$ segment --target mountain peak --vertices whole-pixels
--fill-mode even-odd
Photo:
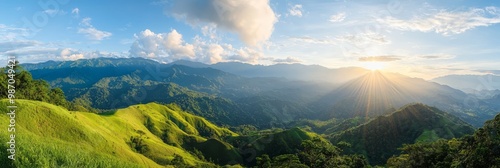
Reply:
[[[196,68],[205,68],[210,66],[208,65],[200,62],[196,62],[187,60],[177,60],[168,64],[171,65],[182,65],[191,67]]]
[[[375,165],[384,163],[392,155],[400,153],[397,149],[404,144],[409,144],[419,142],[425,142],[434,141],[440,138],[444,138],[448,139],[460,137],[464,135],[473,133],[474,129],[468,124],[458,118],[436,108],[419,103],[414,103],[405,106],[394,112],[385,116],[380,116],[364,124],[341,133],[332,136],[332,142],[337,143],[341,141],[347,141],[354,145],[350,148],[346,149],[345,152],[350,153],[361,153],[360,149],[364,149],[370,162]]]

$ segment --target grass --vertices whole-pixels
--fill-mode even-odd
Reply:
[[[17,100],[16,125],[16,159],[11,166],[20,167],[165,167],[173,158],[174,154],[181,156],[188,165],[209,166],[213,165],[197,158],[183,148],[185,137],[193,138],[196,143],[202,144],[211,138],[218,138],[226,136],[238,136],[227,129],[218,127],[202,118],[182,111],[178,106],[172,105],[165,106],[154,103],[133,106],[115,111],[105,115],[90,113],[69,111],[61,107],[38,101]],[[143,132],[144,143],[148,146],[149,150],[141,154],[133,150],[127,143],[132,136],[141,136],[139,132]],[[0,129],[0,142],[7,142],[10,134],[6,129]],[[9,121],[8,115],[0,115],[0,125],[7,126]],[[167,145],[160,137],[166,132],[173,144]],[[0,100],[0,111],[7,112],[7,100]],[[1,165],[7,165],[12,162],[3,156],[0,160]],[[148,129],[145,124],[148,117],[153,125]],[[1,150],[6,151],[7,143],[2,143]]]
[[[438,134],[433,130],[424,130],[422,134],[418,137],[416,138],[415,142],[433,142],[439,139],[440,138]]]

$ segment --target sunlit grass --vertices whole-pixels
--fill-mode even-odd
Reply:
[[[14,162],[17,167],[162,167],[168,164],[175,154],[181,156],[189,165],[211,165],[200,160],[180,147],[186,137],[192,137],[201,143],[205,141],[210,137],[234,136],[238,135],[226,129],[218,127],[202,118],[181,111],[179,107],[172,105],[165,106],[153,103],[145,105],[138,105],[118,110],[112,115],[100,115],[92,113],[78,112],[70,112],[63,108],[39,101],[17,100],[16,127],[17,154],[18,159]],[[126,142],[133,136],[138,136],[140,131],[144,132],[144,141],[150,150],[142,154],[133,150]],[[160,136],[163,130],[167,130],[174,144],[170,145],[164,143]],[[147,117],[153,118],[155,135],[145,127],[145,123]],[[6,142],[10,133],[5,129],[0,129],[0,135],[2,142]],[[0,125],[8,126],[8,115],[1,115],[0,120]],[[7,100],[0,100],[0,110],[7,111]],[[4,164],[10,162],[7,160],[0,160]],[[4,151],[6,145],[1,145]],[[200,134],[208,134],[204,137]]]

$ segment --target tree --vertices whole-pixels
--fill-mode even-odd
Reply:
[[[177,168],[186,168],[190,166],[187,164],[186,163],[183,158],[183,157],[180,156],[176,154],[174,154],[174,158],[171,160],[170,164],[175,166]]]
[[[468,135],[458,139],[444,140],[443,139],[430,143],[418,143],[404,146],[402,149],[403,154],[388,159],[387,164],[388,167],[498,167],[500,164],[500,115],[497,115],[494,120],[487,121],[483,127],[475,131],[474,135]]]
[[[264,154],[260,157],[257,157],[256,159],[257,163],[257,167],[260,168],[270,168],[272,167],[271,160],[269,156],[270,155]]]
[[[309,166],[302,164],[296,154],[285,154],[284,155],[280,155],[273,158],[272,163],[272,167],[279,168],[309,168]]]

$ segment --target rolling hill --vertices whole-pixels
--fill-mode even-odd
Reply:
[[[101,58],[97,59],[22,65],[32,73],[34,78],[47,80],[52,87],[61,87],[69,101],[85,102],[84,106],[102,109],[110,109],[121,108],[136,104],[152,102],[175,103],[193,114],[199,115],[219,124],[237,125],[244,124],[253,124],[259,127],[271,127],[270,122],[279,123],[286,122],[306,115],[311,112],[306,105],[325,90],[326,86],[319,84],[304,82],[291,82],[282,78],[248,78],[235,75],[212,68],[196,68],[173,64],[171,65],[163,64],[138,58],[124,59]],[[271,100],[280,103],[269,103],[264,105],[258,104],[256,107],[254,102],[261,102]],[[139,62],[138,67],[132,62]],[[97,66],[91,72],[93,66]],[[283,118],[288,120],[278,120]]]
[[[60,107],[43,102],[26,100],[17,100],[16,125],[16,134],[17,158],[15,162],[16,167],[22,166],[27,167],[51,167],[58,166],[79,167],[83,165],[94,167],[162,167],[169,164],[174,158],[174,154],[182,157],[188,165],[196,165],[215,166],[212,164],[201,160],[182,146],[191,145],[204,146],[209,139],[238,135],[226,129],[218,127],[204,119],[181,111],[178,106],[172,105],[165,106],[152,103],[144,105],[138,105],[118,110],[108,114],[98,115],[93,113],[77,112],[68,111]],[[0,131],[2,141],[8,142],[5,138],[9,136],[6,128]],[[8,125],[7,115],[2,115],[1,124]],[[0,101],[2,110],[6,111],[7,100]],[[133,139],[139,139],[142,147],[136,146],[132,148],[132,144],[138,145]],[[230,146],[227,150],[228,154],[236,152]],[[239,155],[232,155],[237,160]],[[10,161],[3,160],[3,165]],[[6,145],[1,145],[4,150]]]
[[[399,154],[398,148],[405,144],[410,144],[420,142],[431,142],[441,138],[449,139],[459,137],[467,134],[471,134],[475,131],[470,125],[460,119],[438,109],[421,104],[410,104],[386,116],[380,116],[373,119],[364,124],[351,128],[341,132],[330,135],[332,143],[336,144],[342,141],[350,143],[352,147],[345,149],[345,153],[361,153],[366,155],[370,163],[374,165],[384,164],[388,158],[395,154]]]
[[[17,103],[16,122],[16,159],[13,163],[7,157],[7,153],[1,152],[0,165],[11,167],[108,167],[156,167],[189,165],[200,167],[213,167],[230,164],[254,165],[256,156],[263,154],[277,155],[295,153],[299,152],[302,141],[320,137],[316,134],[296,128],[282,131],[263,132],[249,136],[241,136],[225,128],[221,128],[201,117],[184,112],[180,107],[174,104],[162,105],[155,103],[141,104],[99,114],[85,112],[69,111],[62,107],[38,101],[18,99]],[[0,133],[0,140],[8,143],[10,134],[4,128]],[[4,99],[0,101],[0,110],[7,111],[8,100]],[[0,119],[0,124],[8,125],[8,115],[2,115]],[[4,150],[8,149],[8,144],[0,145],[0,149]]]
[[[68,100],[81,102],[87,108],[91,107],[105,110],[125,107],[136,104],[154,102],[178,104],[187,111],[205,118],[218,124],[227,124],[233,126],[244,124],[251,124],[261,128],[269,128],[282,125],[302,118],[327,120],[332,118],[369,117],[386,114],[406,104],[418,102],[434,106],[459,117],[476,127],[480,127],[483,122],[497,114],[500,109],[488,100],[473,99],[462,91],[443,85],[417,78],[413,78],[401,75],[376,71],[367,71],[354,68],[330,69],[318,66],[310,66],[294,64],[266,66],[237,63],[224,63],[209,65],[186,61],[179,61],[168,64],[164,64],[141,58],[100,58],[94,59],[22,65],[32,73],[34,78],[47,80],[52,87],[61,87]],[[312,78],[322,78],[335,81],[334,84],[301,77],[308,76]],[[281,75],[286,71],[295,72],[296,79]]]

